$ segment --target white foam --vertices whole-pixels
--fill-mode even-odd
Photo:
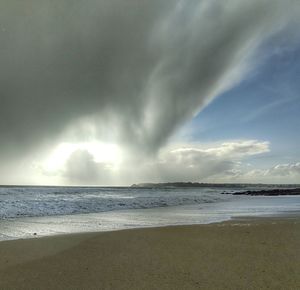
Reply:
[[[129,209],[151,208],[172,206],[198,204],[216,202],[231,199],[231,195],[221,195],[222,188],[216,189],[207,188],[167,189],[123,188],[104,188],[82,187],[10,187],[0,187],[0,219],[22,217],[65,215],[91,213]]]
[[[259,197],[239,196],[226,201],[222,201],[210,203],[158,208],[113,211],[87,214],[68,215],[37,217],[31,217],[8,219],[0,221],[0,240],[36,237],[61,234],[84,232],[107,231],[135,228],[155,227],[171,225],[203,224],[228,220],[233,217],[250,216],[264,216],[285,213],[289,213],[300,210],[300,196],[268,197]]]

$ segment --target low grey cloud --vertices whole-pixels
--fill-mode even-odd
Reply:
[[[106,164],[100,163],[95,162],[94,158],[88,151],[82,150],[78,150],[73,152],[66,162],[64,170],[62,173],[63,177],[67,179],[69,183],[76,185],[95,185],[100,184],[104,182],[106,183],[110,183],[110,174],[108,171],[109,169]]]
[[[219,180],[229,182],[264,183],[269,183],[273,184],[280,183],[288,183],[299,184],[300,176],[300,162],[296,162],[293,163],[278,164],[268,168],[261,169],[257,168],[255,169],[249,164],[246,166],[242,164],[236,164],[237,166],[230,171],[226,172],[222,176],[218,176]]]
[[[265,175],[282,176],[296,176],[300,177],[300,162],[296,162],[298,163],[293,163],[279,164],[269,169],[265,172]]]

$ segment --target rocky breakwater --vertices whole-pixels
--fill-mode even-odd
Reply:
[[[300,195],[300,188],[292,188],[287,189],[281,188],[280,189],[276,189],[258,190],[253,190],[243,191],[231,193],[227,192],[223,192],[222,194],[244,195],[257,196],[272,196],[291,195]]]

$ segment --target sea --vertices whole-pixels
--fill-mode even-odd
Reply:
[[[86,232],[110,231],[135,228],[156,227],[172,225],[203,224],[225,221],[237,217],[286,215],[300,212],[300,196],[257,196],[233,195],[232,193],[239,191],[264,189],[263,185],[255,188],[234,186],[218,187],[146,187],[66,187],[32,186],[0,186],[0,240],[6,240],[26,238],[34,238],[53,235]]]

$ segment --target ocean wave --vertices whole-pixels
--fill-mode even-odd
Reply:
[[[41,216],[66,215],[90,213],[129,209],[146,209],[150,208],[174,206],[210,203],[230,199],[231,195],[221,195],[222,189],[201,188],[179,189],[162,189],[120,188],[72,187],[11,187],[3,188],[0,188],[0,219]]]

